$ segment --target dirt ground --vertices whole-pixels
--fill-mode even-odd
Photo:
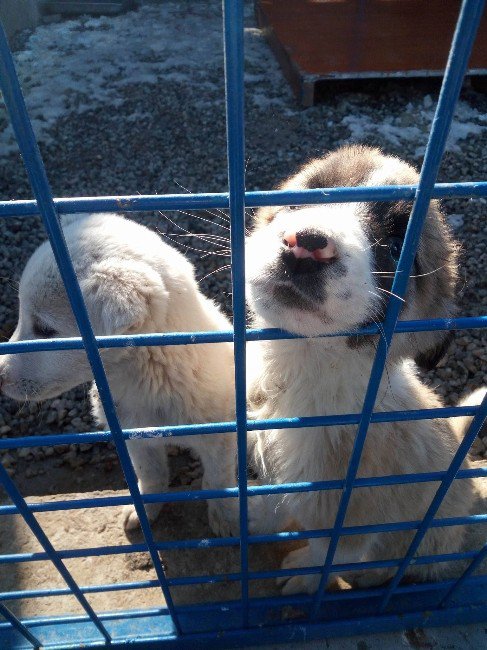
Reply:
[[[16,478],[18,486],[29,501],[47,501],[127,494],[121,472],[115,461],[111,467],[90,464],[74,469],[66,466],[56,467],[53,459],[45,459],[45,472],[26,480],[24,468],[20,468]],[[122,527],[121,507],[101,508],[39,513],[35,516],[57,550],[144,542],[140,530],[126,535]],[[64,562],[80,586],[152,580],[156,578],[149,553],[136,553],[69,559]],[[162,552],[161,557],[169,578],[210,574],[222,574],[239,571],[239,547],[227,547],[218,549],[184,550]],[[156,541],[205,538],[214,537],[207,523],[207,507],[204,501],[166,504],[152,530]],[[35,561],[0,565],[0,591],[64,588],[66,584],[49,561]],[[159,588],[90,594],[86,597],[97,611],[163,606],[165,601]],[[81,607],[73,596],[52,596],[35,599],[15,600],[5,602],[13,612],[23,617],[82,612]],[[43,551],[19,515],[1,517],[0,536],[0,553],[26,553]],[[177,604],[235,599],[241,594],[239,582],[226,581],[215,584],[172,587],[171,592]],[[250,548],[250,570],[277,569],[282,558],[283,546],[257,545]],[[274,580],[251,582],[251,594],[257,596],[278,594]],[[173,484],[191,461],[186,454],[171,457]],[[188,487],[199,490],[202,481],[197,476]],[[80,486],[75,494],[68,489],[74,485]],[[0,502],[9,503],[4,495]],[[102,485],[111,489],[95,489]],[[187,489],[180,486],[174,490]]]
[[[114,453],[112,461],[105,458],[99,463],[80,464],[76,467],[64,462],[60,465],[55,457],[44,458],[42,472],[32,471],[33,466],[39,466],[39,461],[25,460],[18,464],[15,480],[23,495],[30,501],[41,502],[128,494],[118,462]],[[88,548],[143,543],[141,530],[124,533],[120,506],[38,513],[36,517],[56,550]],[[64,560],[66,565],[80,586],[155,580],[156,575],[148,552],[105,555]],[[165,551],[160,554],[168,578],[191,576],[226,574],[239,571],[240,560],[238,547]],[[159,542],[174,540],[205,539],[213,537],[207,521],[207,507],[204,501],[167,503],[152,528],[154,539]],[[64,581],[49,561],[29,561],[15,564],[0,564],[0,592],[31,589],[47,590],[66,587]],[[166,603],[159,588],[140,589],[88,594],[87,599],[96,611],[114,611],[119,609],[161,607]],[[82,613],[82,608],[73,596],[58,595],[32,599],[4,601],[14,613],[22,617]],[[171,593],[176,604],[232,600],[240,597],[240,582],[226,580],[215,584],[172,586]],[[40,552],[41,547],[19,515],[3,515],[0,519],[0,554]],[[171,490],[201,489],[200,465],[188,453],[173,449],[170,456]],[[295,548],[295,544],[250,545],[249,562],[251,571],[278,569],[285,554]],[[250,596],[269,596],[280,595],[275,582],[271,579],[250,582]],[[468,541],[468,549],[479,549],[483,546],[487,525],[471,526]],[[5,494],[0,494],[0,503],[10,503]],[[342,581],[338,587],[345,589],[348,585]],[[483,566],[480,572],[487,573],[487,566]],[[73,486],[78,486],[78,492],[72,492]]]

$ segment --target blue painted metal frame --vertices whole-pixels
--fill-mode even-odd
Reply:
[[[238,461],[238,485],[240,516],[240,549],[242,621],[243,627],[248,627],[248,604],[249,596],[248,571],[247,433],[246,378],[246,315],[245,292],[245,210],[244,101],[243,97],[244,75],[243,30],[243,3],[224,0],[223,5],[227,143],[230,222],[234,348],[235,371],[236,422]]]
[[[244,237],[245,206],[288,205],[337,202],[415,200],[392,290],[396,296],[404,294],[430,198],[487,196],[486,181],[435,184],[450,124],[485,1],[464,0],[458,22],[418,185],[359,188],[329,188],[301,191],[245,192],[243,77],[243,1],[223,0],[229,193],[183,195],[53,198],[22,96],[5,35],[0,28],[0,84],[36,200],[0,201],[0,218],[42,216],[81,334],[78,338],[0,343],[0,355],[41,350],[84,349],[89,359],[109,425],[109,431],[0,439],[0,449],[114,440],[131,495],[28,504],[0,464],[0,480],[14,504],[0,506],[0,517],[20,513],[42,546],[43,552],[0,554],[0,564],[50,560],[63,577],[68,587],[0,593],[0,613],[7,621],[0,624],[0,647],[121,647],[129,641],[139,647],[229,647],[250,644],[428,625],[487,620],[487,577],[471,577],[487,555],[487,543],[481,551],[414,557],[428,528],[486,523],[487,515],[433,519],[452,481],[475,476],[487,478],[487,468],[460,470],[461,463],[487,415],[487,397],[480,406],[374,413],[374,405],[391,338],[404,332],[487,328],[487,316],[398,322],[400,299],[391,299],[361,413],[251,421],[246,415],[245,345],[253,341],[296,337],[280,330],[246,329]],[[207,209],[230,208],[234,329],[227,332],[197,332],[95,337],[59,223],[60,213],[112,211]],[[98,349],[107,347],[198,344],[233,340],[235,353],[236,421],[151,428],[121,429]],[[141,495],[126,447],[126,439],[160,436],[236,433],[238,452],[238,488]],[[248,487],[246,475],[247,430],[330,426],[338,424],[359,425],[346,479]],[[357,479],[357,470],[370,423],[465,416],[473,416],[473,421],[447,471]],[[120,505],[134,504],[142,524],[145,543],[56,551],[35,518],[37,512]],[[240,537],[154,542],[143,503],[206,499],[239,497]],[[260,494],[301,492],[313,490],[342,490],[342,495],[334,527],[328,529],[249,536],[247,522],[247,499]],[[433,481],[441,483],[423,520],[363,526],[342,526],[353,489]],[[104,556],[148,550],[158,579],[116,584],[79,586],[63,562],[74,557]],[[318,538],[330,538],[324,565],[299,569],[250,572],[248,565],[249,544]],[[158,551],[180,548],[210,548],[240,546],[240,572],[166,579]],[[404,558],[359,563],[333,564],[333,558],[341,536],[401,530],[417,531]],[[153,588],[161,588],[167,606],[145,611],[132,610],[115,614],[95,613],[84,594]],[[4,605],[6,601],[72,594],[86,611],[84,616],[21,621]],[[249,580],[311,573],[321,576],[319,589],[314,596],[249,599]],[[169,587],[192,584],[214,583],[231,580],[241,582],[241,598],[237,601],[174,607]],[[359,568],[399,567],[390,585],[377,589],[334,593],[325,591],[329,574]],[[413,557],[418,564],[471,559],[470,564],[458,581],[419,585],[400,585],[400,581]],[[283,624],[282,615],[290,604],[303,620]],[[379,333],[375,326],[359,330],[356,335]],[[350,335],[345,331],[332,336]]]
[[[180,633],[180,628],[160,558],[156,549],[149,522],[138,487],[136,477],[122,432],[99,351],[82,294],[66,244],[51,192],[44,166],[27,111],[4,30],[0,27],[0,80],[4,100],[25,166],[51,245],[87,354],[105,414],[120,461],[140,522],[146,543],[168,607],[171,612],[176,632]],[[74,580],[57,556],[38,523],[29,510],[2,465],[0,472],[0,480],[13,502],[23,510],[22,515],[82,606],[108,643],[111,637],[85,598]]]

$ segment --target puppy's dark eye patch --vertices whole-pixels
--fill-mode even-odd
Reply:
[[[54,329],[44,323],[43,323],[38,320],[33,321],[33,332],[37,338],[54,338],[58,336],[58,332]]]

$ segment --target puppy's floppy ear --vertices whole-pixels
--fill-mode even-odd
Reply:
[[[414,279],[416,312],[410,315],[411,319],[452,318],[457,314],[458,268],[459,247],[436,201],[432,201],[427,215],[416,258],[416,272]],[[448,331],[429,331],[409,338],[416,350],[415,359],[416,363],[425,370],[432,370],[446,353],[453,338],[453,333]]]
[[[147,321],[153,320],[157,313],[159,323],[165,312],[169,295],[164,286],[162,279],[158,273],[148,265],[143,262],[128,260],[116,259],[101,262],[93,266],[90,277],[84,279],[81,283],[83,293],[94,328],[101,334],[107,335],[141,331]]]
[[[88,213],[73,213],[71,214],[64,214],[60,215],[60,220],[62,228],[64,228],[72,224],[72,223],[76,223],[91,215]]]
[[[111,217],[115,216],[122,217],[122,215],[115,213],[66,213],[60,215],[60,219],[61,225],[63,229],[75,223],[79,223],[86,219],[93,217],[98,217],[102,219],[105,217]]]

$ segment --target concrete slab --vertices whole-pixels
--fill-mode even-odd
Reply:
[[[298,644],[294,643],[264,646],[265,650],[284,650],[288,648],[296,650],[394,650],[401,648],[447,650],[481,650],[487,646],[487,625],[478,624],[452,627],[430,628],[426,630],[420,628],[413,630],[398,633],[380,634],[333,639],[327,639]],[[248,650],[257,650],[256,646]]]

